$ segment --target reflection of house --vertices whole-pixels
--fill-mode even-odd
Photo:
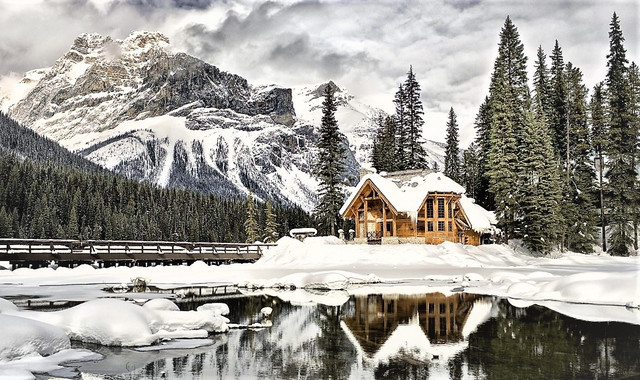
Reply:
[[[398,347],[397,341],[402,341],[404,345],[414,350],[437,354],[439,345],[462,344],[467,334],[477,326],[465,326],[475,304],[481,297],[476,295],[460,293],[446,296],[441,293],[432,293],[417,295],[371,295],[351,298],[346,307],[343,327],[354,344],[370,359],[379,360],[383,357],[397,354],[390,346]],[[482,318],[474,318],[475,323],[486,320]],[[480,312],[486,314],[489,309],[485,309]]]
[[[382,174],[368,174],[363,177],[340,211],[342,217],[355,219],[356,229],[356,241],[363,242],[371,241],[384,243],[415,242],[437,244],[447,241],[476,245],[490,240],[495,222],[493,214],[489,212],[464,195],[466,189],[441,173],[418,170]]]

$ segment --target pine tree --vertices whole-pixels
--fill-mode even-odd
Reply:
[[[383,164],[383,160],[382,156],[383,152],[384,136],[385,131],[383,122],[381,114],[377,120],[377,126],[375,135],[372,143],[371,158],[370,157],[372,167],[376,169],[378,172],[382,171]]]
[[[537,103],[541,104],[540,110],[548,126],[550,121],[552,112],[551,95],[552,90],[551,85],[550,73],[547,67],[546,62],[547,57],[540,45],[537,51],[537,59],[534,65],[534,75],[533,79],[534,89],[534,104]]]
[[[592,159],[593,152],[589,134],[587,119],[587,90],[582,81],[582,72],[570,62],[566,66],[567,92],[567,122],[570,163],[566,166],[568,170],[568,184],[565,188],[566,193],[562,202],[563,223],[565,227],[565,248],[578,252],[591,253],[597,237],[596,225],[598,216],[595,206],[595,172]]]
[[[551,77],[550,108],[549,123],[552,134],[552,141],[557,159],[564,167],[566,163],[567,144],[566,139],[567,133],[566,129],[567,125],[567,109],[566,107],[567,93],[565,73],[565,66],[562,51],[556,39],[554,48],[551,55],[552,64],[550,69]]]
[[[559,223],[560,201],[561,196],[558,176],[552,146],[547,127],[540,113],[537,116],[530,110],[526,115],[526,119],[522,135],[522,156],[519,162],[518,174],[520,187],[519,200],[523,212],[521,230],[523,244],[533,251],[546,254],[550,252],[557,237]],[[542,108],[541,103],[536,106]]]
[[[518,202],[518,181],[517,170],[519,166],[520,138],[525,123],[526,111],[530,105],[529,92],[527,84],[526,63],[527,59],[517,29],[508,16],[500,34],[500,41],[491,81],[488,107],[491,116],[489,133],[490,147],[488,159],[487,176],[489,180],[489,191],[494,195],[496,216],[507,240],[515,235],[517,220],[521,212]]]
[[[396,130],[394,147],[395,149],[395,164],[394,166],[396,170],[406,170],[409,166],[409,158],[407,153],[409,149],[408,122],[407,109],[407,98],[405,90],[402,84],[400,84],[394,98],[395,110],[395,116],[394,114]]]
[[[614,12],[609,32],[610,44],[607,66],[608,69],[605,82],[607,87],[608,133],[605,149],[608,159],[608,170],[606,176],[609,181],[609,190],[610,194],[609,205],[609,217],[611,233],[609,252],[616,255],[629,255],[632,242],[632,233],[630,225],[633,219],[633,193],[637,176],[636,169],[633,165],[638,136],[632,125],[631,108],[631,95],[627,65],[626,51],[623,45],[624,39],[617,16]]]
[[[422,130],[424,123],[422,116],[424,113],[421,98],[420,85],[416,79],[411,66],[404,85],[404,89],[406,102],[406,128],[408,140],[408,151],[406,152],[407,162],[407,169],[414,169],[427,168],[426,152],[423,146]]]
[[[631,101],[631,107],[630,112],[632,133],[636,135],[636,142],[631,166],[637,168],[638,163],[640,163],[640,69],[633,61],[629,67],[629,78]],[[634,249],[638,252],[639,244],[640,205],[640,180],[636,177],[634,184],[634,191],[631,193],[635,196],[633,200],[633,241]]]
[[[481,180],[480,173],[480,161],[478,155],[478,147],[473,143],[463,152],[462,175],[462,184],[465,188],[467,195],[473,198],[477,198]]]
[[[604,83],[599,83],[594,86],[593,92],[589,106],[590,112],[591,133],[590,134],[592,149],[599,163],[598,178],[600,196],[597,203],[601,211],[601,220],[600,220],[602,247],[603,251],[607,251],[607,244],[605,227],[607,222],[604,219],[604,184],[602,176],[605,164],[604,155],[604,148],[606,144],[606,123],[605,96],[603,88]]]
[[[315,174],[319,181],[319,202],[315,209],[315,216],[319,223],[319,229],[325,233],[335,236],[338,223],[340,219],[339,211],[344,200],[344,195],[341,187],[342,183],[340,176],[344,169],[345,148],[342,144],[335,113],[337,109],[334,98],[334,93],[331,86],[326,86],[324,91],[323,112],[320,134],[320,140],[318,144],[318,154],[315,166]]]
[[[256,206],[254,201],[253,194],[250,192],[247,197],[246,204],[246,218],[244,224],[244,229],[247,243],[253,243],[258,240],[258,230],[257,215]]]
[[[478,148],[478,172],[479,170],[478,186],[476,190],[476,200],[478,204],[489,210],[495,210],[495,205],[493,195],[489,190],[489,179],[488,175],[489,169],[488,159],[491,146],[490,136],[491,126],[491,118],[489,104],[489,98],[485,96],[485,99],[480,106],[475,120],[476,136],[475,142]]]
[[[387,116],[384,121],[384,129],[383,138],[380,155],[381,157],[381,170],[391,172],[396,170],[396,160],[395,156],[396,146],[396,123],[394,118]]]
[[[276,221],[276,216],[273,211],[273,207],[271,201],[267,201],[265,208],[265,226],[264,230],[265,232],[265,236],[264,241],[268,243],[274,242],[278,240],[278,224]]]
[[[462,179],[461,174],[458,129],[456,114],[451,106],[447,123],[446,136],[445,163],[444,174],[450,178],[457,182],[461,182]]]

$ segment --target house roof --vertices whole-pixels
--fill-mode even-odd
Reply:
[[[452,193],[461,195],[460,203],[473,229],[481,233],[490,228],[495,222],[493,214],[476,204],[472,198],[465,197],[465,188],[440,172],[433,172],[423,175],[417,174],[409,178],[405,176],[394,176],[392,172],[385,176],[373,173],[364,176],[347,199],[340,210],[340,214],[343,215],[359,194],[367,182],[373,183],[389,202],[392,207],[400,213],[405,213],[409,215],[415,215],[428,194],[439,193]]]

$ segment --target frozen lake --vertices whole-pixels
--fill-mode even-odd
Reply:
[[[103,360],[68,365],[68,369],[49,374],[58,377],[81,376],[88,379],[325,379],[389,379],[564,378],[615,378],[640,376],[640,325],[615,322],[590,322],[572,318],[541,306],[519,307],[502,298],[461,293],[391,294],[362,294],[349,296],[343,305],[301,304],[282,292],[280,296],[234,294],[216,297],[216,301],[229,305],[231,322],[245,325],[262,321],[261,309],[266,306],[273,308],[272,326],[259,329],[233,329],[226,334],[211,335],[205,346],[188,349],[136,349],[74,344],[78,348],[86,348],[104,355]],[[212,299],[195,296],[176,300],[182,310],[191,310]]]

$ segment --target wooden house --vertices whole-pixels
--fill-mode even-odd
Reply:
[[[375,365],[395,358],[420,360],[430,356],[437,356],[446,363],[447,355],[454,355],[468,347],[468,336],[483,322],[487,320],[491,312],[492,303],[485,298],[473,294],[455,293],[447,296],[441,293],[429,293],[427,294],[406,295],[392,294],[355,296],[351,298],[344,307],[343,322],[341,326],[347,337],[364,359]]]
[[[490,241],[495,228],[495,219],[492,213],[475,204],[474,200],[465,196],[465,188],[441,173],[424,170],[412,170],[382,175],[371,173],[364,176],[348,198],[340,211],[342,217],[355,220],[355,241],[363,243],[368,242],[387,244],[400,243],[418,243],[437,244],[447,241],[473,245],[479,245]]]

